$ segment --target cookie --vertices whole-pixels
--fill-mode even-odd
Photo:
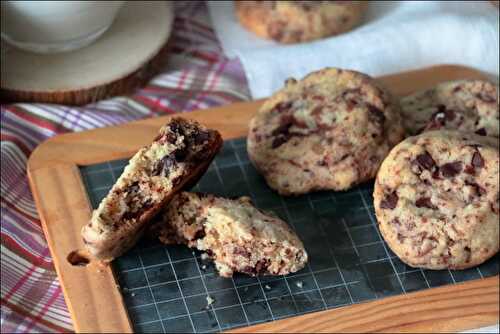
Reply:
[[[208,129],[195,122],[185,120],[181,118],[173,118],[170,122],[161,128],[159,134],[150,145],[142,148],[132,157],[122,174],[94,212],[89,223],[82,228],[82,236],[85,244],[90,254],[99,260],[110,261],[120,255],[133,246],[144,230],[151,219],[165,204],[169,202],[173,195],[189,183],[195,182],[204,172],[222,145],[222,140],[220,135],[217,131]]]
[[[381,234],[394,253],[404,262],[413,267],[433,269],[464,269],[478,265],[494,255],[499,250],[499,155],[497,139],[455,131],[440,130],[426,132],[420,135],[408,138],[395,147],[381,165],[375,184],[374,195],[374,206]]]
[[[461,80],[442,83],[433,88],[410,95],[401,99],[404,126],[409,134],[417,134],[425,131],[443,129],[456,130],[490,136],[499,138],[499,110],[498,87],[486,81],[476,80]]]
[[[183,192],[176,195],[172,201],[159,216],[158,221],[152,226],[152,233],[158,236],[163,243],[170,244],[182,243],[205,252],[212,258],[221,276],[230,278],[234,272],[241,272],[252,276],[259,275],[283,275],[295,272],[303,268],[307,261],[307,254],[301,241],[285,222],[278,218],[260,211],[251,204],[249,198],[244,197],[234,200],[217,197],[209,194]]]
[[[359,24],[367,6],[367,2],[361,1],[235,1],[235,13],[240,23],[248,30],[261,37],[283,43],[296,43],[310,41],[336,35],[350,30]]]
[[[374,178],[380,164],[391,148],[404,138],[404,131],[401,122],[398,103],[373,79],[366,75],[353,71],[331,68],[327,68],[308,75],[300,81],[290,79],[285,83],[285,87],[276,93],[264,103],[257,114],[250,122],[247,143],[248,153],[252,162],[265,178],[269,186],[284,195],[295,195],[317,190],[346,190],[360,183]]]

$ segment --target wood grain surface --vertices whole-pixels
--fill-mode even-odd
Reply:
[[[114,96],[128,94],[146,83],[166,64],[171,46],[168,42],[174,18],[172,4],[167,2],[147,1],[135,1],[126,3],[119,13],[112,25],[98,40],[86,47],[74,51],[43,55],[22,51],[8,45],[2,45],[1,76],[0,99],[4,102],[33,102],[56,103],[71,105],[83,105]]]
[[[167,121],[169,116],[139,121],[119,126],[57,136],[41,144],[32,154],[28,162],[28,176],[44,231],[75,327],[78,332],[132,332],[132,327],[111,267],[92,262],[85,266],[74,266],[68,262],[67,258],[72,252],[84,249],[79,230],[90,219],[91,207],[79,173],[78,165],[87,165],[117,159],[130,157],[137,149],[151,141],[155,136],[160,126]],[[457,331],[497,323],[499,318],[498,276],[492,278],[418,292],[321,312],[314,313],[236,330],[250,332],[309,332],[350,331],[354,332],[379,331],[391,332],[402,331]],[[219,130],[225,140],[246,135],[248,122],[257,111],[261,102],[255,101],[235,104],[183,114],[183,117],[197,120],[209,127]],[[442,81],[465,78],[485,78],[482,74],[466,68],[453,66],[442,66],[385,77],[380,79],[394,94],[402,95],[431,86]]]

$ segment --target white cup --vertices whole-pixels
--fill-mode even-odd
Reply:
[[[23,50],[39,53],[51,53],[75,50],[88,45],[101,36],[111,25],[116,15],[125,1],[5,1],[1,0],[1,38],[8,43]]]

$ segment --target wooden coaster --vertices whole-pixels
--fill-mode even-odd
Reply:
[[[4,101],[35,102],[55,103],[73,105],[82,105],[113,96],[125,94],[146,83],[166,60],[167,42],[171,32],[174,18],[173,6],[169,2],[159,1],[128,1],[120,11],[110,29],[94,43],[84,48],[70,52],[44,55],[21,51],[2,42],[0,98]]]

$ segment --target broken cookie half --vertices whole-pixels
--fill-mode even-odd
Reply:
[[[264,213],[255,208],[247,197],[232,200],[218,197],[208,194],[182,192],[177,194],[159,215],[152,227],[151,232],[162,242],[166,244],[184,244],[205,252],[213,259],[220,275],[224,277],[231,277],[235,271],[253,276],[258,275],[283,275],[295,272],[303,268],[307,262],[308,256],[301,241],[285,222],[278,218]]]
[[[173,118],[164,126],[160,130],[158,135],[151,144],[140,149],[130,160],[120,177],[92,215],[90,222],[82,228],[82,235],[85,245],[92,256],[102,261],[110,261],[122,254],[135,244],[154,215],[171,200],[174,194],[187,185],[195,183],[207,169],[210,163],[222,145],[222,138],[217,131],[208,129],[195,122],[179,118]]]

